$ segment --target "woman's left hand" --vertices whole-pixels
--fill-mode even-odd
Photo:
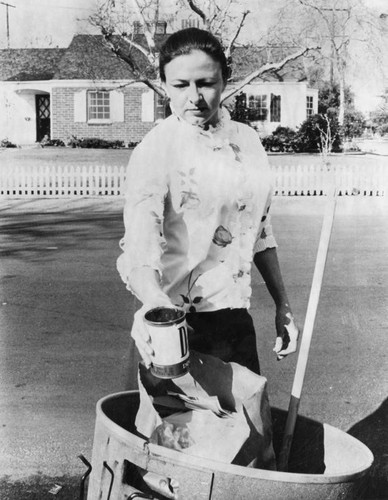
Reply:
[[[299,330],[295,323],[292,313],[289,307],[277,307],[276,314],[276,322],[277,338],[273,350],[276,354],[279,361],[289,354],[296,352],[299,334]]]

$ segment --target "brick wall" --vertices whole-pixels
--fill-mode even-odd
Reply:
[[[139,142],[150,129],[154,127],[154,122],[141,122],[141,94],[148,91],[148,89],[129,87],[122,90],[124,94],[124,122],[115,122],[107,124],[89,124],[86,122],[74,122],[74,94],[80,90],[79,88],[53,88],[51,106],[52,134],[52,139],[62,139],[65,143],[73,136],[80,138],[100,138],[110,140],[123,140],[126,146],[130,142]]]

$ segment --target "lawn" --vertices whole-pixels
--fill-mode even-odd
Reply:
[[[125,166],[128,162],[132,149],[93,149],[71,148],[53,147],[43,148],[37,147],[34,148],[0,149],[0,166],[15,166],[28,164],[32,166],[61,165],[102,165]]]
[[[44,166],[49,165],[102,165],[125,166],[128,162],[132,149],[90,149],[53,147],[43,148],[38,147],[34,148],[0,149],[0,166],[36,165],[40,165]],[[382,164],[387,165],[387,157],[370,154],[334,154],[330,156],[330,160],[333,165],[363,165],[367,164],[373,167]],[[269,157],[271,165],[275,166],[282,165],[317,165],[323,160],[319,154],[275,154],[271,153]]]

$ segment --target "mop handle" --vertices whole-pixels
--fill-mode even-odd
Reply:
[[[323,221],[315,266],[303,331],[291,395],[281,451],[279,457],[279,470],[285,472],[287,469],[290,450],[298,412],[302,389],[308,359],[314,324],[322,283],[335,212],[336,202],[336,193],[335,188],[330,195],[326,207]]]

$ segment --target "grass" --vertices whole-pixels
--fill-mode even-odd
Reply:
[[[102,165],[125,166],[128,162],[132,149],[92,149],[72,148],[58,147],[38,148],[0,149],[0,167],[26,165],[36,166],[57,165],[68,165],[72,164],[79,165]]]
[[[91,149],[56,147],[40,148],[36,148],[0,149],[0,167],[26,165],[34,166],[59,165],[101,165],[126,166],[133,149]],[[332,165],[369,165],[373,167],[387,163],[387,158],[383,156],[364,154],[333,154],[329,158]],[[322,161],[320,154],[269,154],[269,160],[272,166],[283,165],[293,165],[297,164],[306,165],[319,165]]]

